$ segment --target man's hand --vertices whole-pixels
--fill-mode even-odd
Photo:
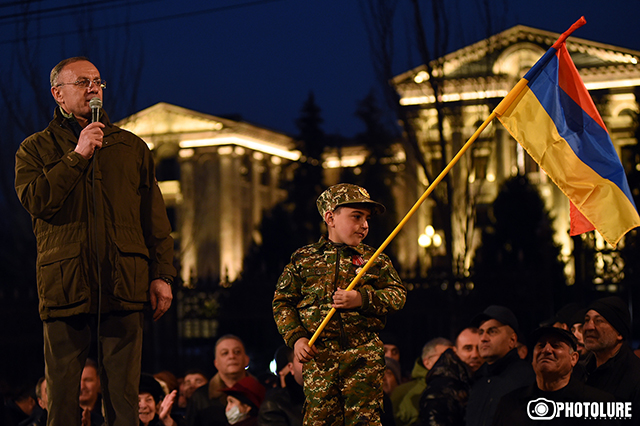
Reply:
[[[100,149],[102,146],[103,138],[104,134],[102,130],[105,126],[103,123],[97,122],[89,124],[81,131],[75,151],[79,153],[84,159],[90,159],[93,155],[96,149]]]
[[[333,303],[332,307],[338,309],[350,309],[357,308],[362,306],[362,297],[359,291],[353,290],[348,291],[340,289],[337,289],[333,296]]]
[[[81,426],[91,426],[91,411],[87,408],[85,408],[82,413],[81,424]]]
[[[167,282],[161,279],[155,279],[150,284],[149,293],[150,291],[150,299],[152,310],[154,311],[153,316],[153,320],[156,321],[170,308],[173,297],[171,287]]]
[[[318,351],[315,345],[309,347],[308,342],[309,342],[309,338],[301,338],[296,341],[294,348],[294,355],[301,363],[305,363],[309,361],[317,355]]]

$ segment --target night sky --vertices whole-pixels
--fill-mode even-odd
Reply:
[[[42,79],[46,84],[49,70],[62,58],[79,54],[89,55],[110,85],[105,96],[105,107],[116,121],[128,112],[109,110],[118,86],[135,81],[135,77],[114,75],[119,64],[118,52],[127,52],[128,60],[142,65],[140,83],[133,88],[136,92],[134,110],[140,110],[161,101],[216,115],[240,115],[244,120],[295,135],[297,130],[294,123],[309,92],[313,91],[324,118],[325,132],[351,136],[364,129],[354,114],[358,102],[379,85],[374,74],[360,0],[237,0],[196,1],[142,0],[110,0],[78,2],[67,1],[5,1],[0,4],[0,47],[5,58],[0,65],[4,75],[21,76],[14,59],[22,16],[28,16],[29,48],[20,50],[42,69]],[[640,0],[542,0],[535,2],[492,0],[494,33],[521,24],[561,33],[584,14],[588,24],[575,32],[574,36],[640,51]],[[447,0],[452,31],[448,52],[486,38],[487,24],[479,19],[478,0]],[[413,40],[412,1],[400,0],[396,18],[394,72],[399,74],[420,64]],[[427,36],[431,35],[430,1],[422,1]],[[44,87],[43,100],[53,108],[53,100]],[[78,27],[91,29],[89,38],[76,31]]]

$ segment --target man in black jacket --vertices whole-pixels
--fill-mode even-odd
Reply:
[[[518,326],[518,322],[511,310],[503,306],[491,305],[474,319],[473,323],[479,324],[479,332],[480,338],[479,351],[482,358],[487,362],[478,370],[477,379],[471,389],[467,409],[466,422],[467,426],[482,426],[491,424],[500,398],[509,392],[531,383],[535,377],[530,365],[519,357],[516,349]]]
[[[591,352],[585,360],[587,377],[586,384],[612,394],[619,402],[632,402],[632,414],[636,425],[640,419],[640,359],[635,356],[627,342],[631,334],[631,322],[630,313],[626,303],[618,297],[614,296],[600,299],[593,302],[587,308],[583,330],[585,346]]]

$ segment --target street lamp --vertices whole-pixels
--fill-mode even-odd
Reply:
[[[439,248],[442,244],[443,241],[441,236],[440,231],[436,231],[432,225],[428,225],[425,229],[424,233],[420,235],[418,239],[418,243],[421,247],[426,248]]]
[[[426,278],[429,283],[424,285],[436,285],[436,281],[440,281],[438,277],[441,275],[442,266],[444,260],[443,256],[445,251],[443,244],[444,240],[442,230],[437,230],[431,225],[424,227],[424,232],[418,236],[418,245],[425,250],[420,250],[419,257],[419,273],[421,278]],[[435,272],[435,274],[429,274],[429,271]]]

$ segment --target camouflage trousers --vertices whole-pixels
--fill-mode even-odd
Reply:
[[[303,365],[304,391],[306,397],[304,413],[304,426],[381,425],[381,416],[383,401],[382,383],[385,367],[383,343],[376,337],[367,343],[350,349],[340,350],[337,342],[324,342],[318,346],[319,354],[311,361]]]

